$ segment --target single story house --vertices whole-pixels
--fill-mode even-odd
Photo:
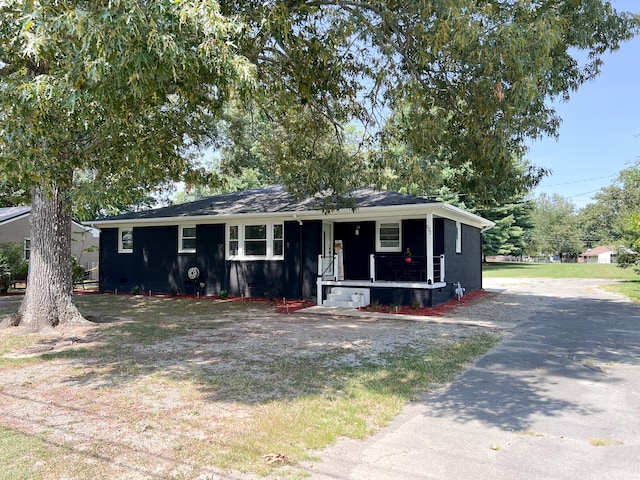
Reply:
[[[580,256],[582,263],[597,263],[604,264],[617,263],[617,252],[620,247],[612,246],[598,246],[600,247],[595,247],[579,255]]]
[[[31,227],[30,221],[31,206],[18,206],[12,207],[0,208],[0,243],[14,242],[23,245],[24,257],[26,261],[30,258],[30,251]],[[99,231],[83,225],[76,221],[72,221],[71,232],[72,237],[71,252],[81,266],[90,272],[90,278],[97,279],[98,275],[97,271],[99,258],[98,250],[99,244]]]
[[[232,296],[315,299],[322,305],[355,304],[363,306],[374,300],[384,304],[432,306],[453,298],[457,281],[467,292],[482,288],[482,231],[493,226],[492,222],[448,204],[408,195],[365,188],[352,192],[355,207],[323,212],[316,197],[298,200],[281,186],[277,185],[238,192],[222,194],[183,204],[98,219],[88,223],[100,229],[100,290],[126,292],[136,289],[143,292],[213,296],[225,292]]]

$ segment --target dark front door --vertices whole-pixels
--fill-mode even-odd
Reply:
[[[334,239],[343,241],[344,280],[367,280],[370,278],[369,265],[369,255],[375,252],[375,222],[366,221],[364,222],[357,222],[335,223]]]

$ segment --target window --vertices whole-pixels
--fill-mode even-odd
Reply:
[[[228,244],[228,257],[234,257],[239,255],[239,225],[234,225],[229,227]]]
[[[244,225],[244,256],[267,256],[267,225]]]
[[[462,248],[461,229],[461,224],[460,222],[456,222],[456,253],[462,253]]]
[[[376,235],[377,247],[377,251],[382,252],[401,252],[401,222],[377,222]]]
[[[30,259],[30,238],[25,238],[24,241],[24,259],[27,261],[31,260]]]
[[[284,244],[283,237],[283,224],[273,224],[273,256],[283,256],[283,248]]]
[[[118,253],[133,253],[133,228],[120,228],[118,235],[119,236],[118,241]]]
[[[227,229],[227,258],[232,259],[283,259],[284,253],[284,229],[281,223],[274,224],[260,224],[230,225]]]
[[[196,253],[196,226],[179,226],[178,230],[179,234],[178,243],[178,249],[179,253]]]

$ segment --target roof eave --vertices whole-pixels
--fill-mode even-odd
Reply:
[[[344,219],[357,220],[371,219],[373,213],[376,217],[387,215],[397,216],[400,212],[406,216],[419,216],[423,214],[432,213],[448,218],[459,221],[484,230],[492,227],[494,223],[479,216],[445,203],[434,202],[405,205],[380,206],[362,207],[355,210],[349,209],[343,209],[325,213],[319,210],[290,210],[279,212],[271,212],[207,215],[179,216],[152,218],[119,219],[111,220],[106,219],[84,222],[84,224],[98,228],[105,227],[134,226],[161,226],[170,224],[209,223],[225,223],[231,221],[241,221],[245,219],[263,219],[270,218],[300,220],[300,221],[329,219],[336,220]]]

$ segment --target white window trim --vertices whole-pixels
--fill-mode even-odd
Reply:
[[[402,220],[377,220],[376,223],[376,252],[395,252],[397,253],[402,252]],[[398,247],[382,247],[381,244],[380,233],[380,229],[382,224],[398,224],[399,232]]]
[[[462,253],[462,226],[460,222],[456,220],[456,253]]]
[[[133,237],[133,227],[120,227],[122,228],[118,228],[118,253],[133,253],[133,248],[124,248],[123,245],[123,233],[130,230]]]
[[[183,248],[183,239],[187,238],[188,239],[197,239],[197,230],[195,236],[191,237],[184,237],[184,229],[191,228],[196,229],[196,225],[179,225],[178,228],[178,253],[196,253],[196,248]]]
[[[225,227],[225,256],[227,260],[245,260],[249,261],[256,260],[284,260],[284,222],[264,222],[256,221],[252,222],[227,224]],[[244,255],[245,243],[245,227],[253,225],[266,225],[267,236],[266,255]],[[274,242],[273,231],[275,225],[281,225],[283,234],[282,238],[283,246],[283,255],[274,255],[273,250]],[[230,230],[232,226],[238,226],[238,255],[230,255],[229,242]]]

